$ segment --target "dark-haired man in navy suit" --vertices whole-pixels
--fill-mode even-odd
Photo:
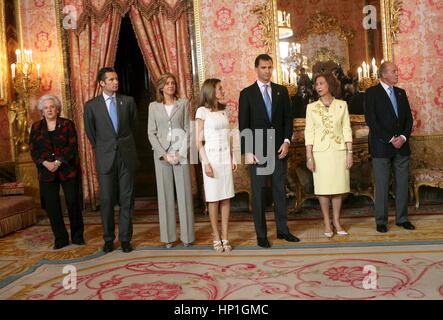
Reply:
[[[242,139],[241,152],[245,154],[246,162],[250,164],[253,215],[257,238],[257,245],[266,248],[270,247],[267,237],[267,229],[264,209],[265,189],[268,178],[272,178],[272,190],[275,207],[275,217],[277,229],[277,238],[292,242],[299,242],[298,238],[291,234],[287,225],[286,202],[285,186],[287,167],[287,157],[293,130],[293,120],[290,108],[290,101],[287,88],[271,82],[273,67],[272,58],[265,53],[257,57],[255,61],[255,70],[257,74],[258,80],[248,87],[241,91],[239,101],[239,128],[242,135],[247,131],[252,132],[252,140]],[[260,139],[260,133],[263,133],[262,139]]]

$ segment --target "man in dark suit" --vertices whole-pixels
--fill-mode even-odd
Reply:
[[[108,67],[99,70],[97,80],[102,88],[104,93],[86,102],[84,110],[84,122],[86,134],[96,153],[96,169],[99,176],[101,209],[101,213],[104,232],[104,237],[105,244],[102,250],[106,253],[114,250],[115,229],[114,218],[114,204],[119,200],[120,210],[119,238],[123,252],[129,252],[133,250],[130,243],[133,231],[132,222],[132,216],[134,204],[134,176],[138,163],[134,135],[137,125],[137,109],[133,97],[117,94],[118,86],[118,76],[114,69]]]
[[[402,89],[394,86],[398,81],[398,68],[393,62],[384,62],[380,68],[380,84],[367,89],[365,97],[365,118],[370,130],[369,137],[369,149],[372,159],[375,182],[375,218],[378,232],[387,232],[388,214],[388,200],[391,166],[393,167],[395,176],[396,195],[395,199],[396,205],[396,224],[406,229],[411,230],[416,228],[408,220],[408,183],[410,148],[408,142],[412,131],[413,120],[406,92]]]
[[[241,91],[239,101],[239,128],[242,136],[247,136],[246,132],[252,132],[252,139],[241,139],[241,152],[245,155],[246,163],[250,164],[253,213],[258,245],[266,248],[271,247],[267,238],[266,218],[264,210],[265,190],[267,179],[271,177],[273,197],[275,205],[275,217],[277,228],[277,238],[297,243],[299,239],[290,233],[287,224],[285,186],[287,167],[287,156],[293,128],[288,91],[286,87],[271,82],[273,67],[273,61],[269,55],[264,54],[258,56],[255,61],[255,69],[258,79],[255,83]],[[261,140],[260,133],[262,129],[263,135]]]

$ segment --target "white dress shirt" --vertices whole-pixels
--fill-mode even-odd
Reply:
[[[390,95],[390,91],[389,90],[390,86],[382,81],[380,79],[380,83],[386,92],[389,98]],[[400,135],[405,141],[407,140],[405,136],[404,135]],[[390,141],[389,142],[389,143],[393,142],[391,141],[396,137],[392,137]],[[392,90],[393,94],[395,94],[394,89],[392,86]]]
[[[267,90],[271,101],[272,103],[272,91],[271,82],[265,83],[264,83],[259,80],[257,80],[257,83],[259,87],[262,94],[263,99],[264,99],[264,95],[265,85],[268,85]],[[290,144],[290,140],[289,139],[285,139],[284,142],[288,142],[286,143]]]

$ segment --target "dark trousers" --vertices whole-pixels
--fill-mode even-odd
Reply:
[[[395,194],[396,214],[396,223],[403,223],[408,221],[408,188],[409,166],[409,156],[403,156],[397,153],[393,158],[374,158],[372,159],[375,182],[375,216],[376,224],[381,225],[386,225],[388,222],[388,202],[391,166],[393,167],[395,178],[395,184],[396,190]]]
[[[252,194],[252,209],[257,238],[262,238],[267,237],[267,229],[265,211],[265,202],[266,188],[268,179],[271,179],[272,185],[272,191],[274,203],[274,212],[278,234],[285,234],[290,233],[287,226],[286,199],[285,186],[287,167],[287,158],[281,160],[276,157],[275,164],[275,171],[270,175],[257,175],[257,169],[261,165],[250,165],[251,184]]]
[[[115,237],[114,206],[118,200],[120,209],[119,238],[120,241],[131,241],[133,232],[132,218],[134,203],[134,173],[127,169],[119,151],[118,150],[111,171],[107,174],[99,174],[99,175],[101,210],[101,215],[104,233],[102,238],[106,241],[114,241]]]
[[[74,241],[83,239],[84,228],[80,201],[79,198],[78,179],[74,178],[63,182],[40,182],[41,195],[43,199],[45,208],[48,215],[53,233],[55,237],[55,243],[69,243],[69,236],[64,223],[59,192],[60,192],[60,185],[62,186],[69,217],[71,234],[71,240]]]

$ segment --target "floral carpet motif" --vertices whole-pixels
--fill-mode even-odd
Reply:
[[[424,246],[377,248],[344,248],[333,250],[328,249],[286,250],[243,250],[221,255],[210,252],[205,254],[198,250],[180,251],[166,251],[138,250],[130,255],[117,251],[81,262],[69,261],[63,262],[44,262],[31,273],[0,289],[0,299],[53,300],[73,299],[77,300],[176,300],[197,299],[201,300],[262,299],[268,300],[301,299],[443,299],[443,245]],[[63,269],[66,264],[76,266],[77,288],[65,288]],[[375,269],[371,281],[367,281],[370,274],[364,271],[368,265]]]
[[[441,267],[442,252],[434,252],[436,245],[438,250],[443,250],[443,205],[428,204],[416,210],[410,206],[410,220],[418,228],[411,232],[395,226],[394,216],[390,216],[387,234],[376,233],[371,207],[352,207],[343,209],[342,224],[351,235],[345,237],[336,235],[331,239],[324,237],[320,210],[314,208],[304,210],[303,214],[290,214],[288,224],[292,233],[301,239],[300,243],[291,243],[276,239],[275,223],[273,213],[267,212],[268,234],[272,249],[262,251],[256,244],[254,227],[250,213],[240,211],[231,213],[230,240],[234,248],[232,254],[217,256],[211,249],[210,224],[206,215],[196,214],[196,240],[191,247],[185,248],[179,239],[173,249],[165,250],[160,240],[157,211],[155,206],[140,208],[134,215],[134,235],[132,243],[137,250],[129,254],[123,254],[119,249],[103,257],[102,248],[102,229],[99,213],[89,213],[84,216],[86,246],[71,245],[60,250],[52,251],[53,239],[48,219],[40,216],[38,224],[0,239],[0,299],[19,299],[23,298],[62,299],[70,297],[74,299],[143,299],[159,298],[196,299],[244,299],[249,298],[238,287],[253,288],[257,291],[253,299],[271,299],[267,295],[280,299],[303,298],[309,297],[308,291],[293,292],[293,286],[306,288],[307,283],[289,283],[282,278],[292,274],[300,281],[304,278],[312,288],[316,286],[323,287],[326,281],[345,288],[344,296],[337,290],[335,298],[350,297],[348,290],[356,284],[362,283],[362,260],[371,259],[371,264],[382,270],[389,265],[398,265],[402,268],[417,266],[425,268],[419,280],[414,281],[421,282]],[[42,297],[38,296],[41,288],[47,288],[45,282],[61,287],[62,272],[53,270],[72,263],[82,265],[89,262],[91,273],[84,268],[78,273],[79,293],[59,291],[50,292],[46,290]],[[415,295],[411,292],[400,298],[416,298],[434,296],[441,293],[441,283],[431,281],[432,286]],[[380,279],[398,278],[402,286],[414,280],[413,274],[399,272],[397,276],[384,276]],[[340,259],[329,260],[325,256],[334,255],[341,250],[350,250],[345,263],[339,263]],[[222,282],[229,279],[237,279],[221,294],[220,287],[214,288],[213,282]],[[378,258],[360,255],[367,250],[373,250],[384,253]],[[418,256],[412,253],[412,246],[418,246],[420,252],[434,249],[430,255],[422,253]],[[360,299],[386,298],[389,294],[368,296],[366,290]],[[398,260],[399,255],[389,255],[392,246],[401,250],[402,259]],[[280,250],[289,256],[281,258],[271,258]],[[321,296],[318,289],[313,297],[333,298],[329,295]],[[140,277],[151,281],[130,282]],[[307,265],[319,266],[315,272]],[[198,289],[190,289],[196,280]],[[37,277],[41,282],[35,283],[31,278]],[[275,287],[269,283],[278,278]],[[399,274],[410,274],[406,279]],[[201,286],[201,281],[207,281],[206,286]],[[132,292],[141,292],[142,298]],[[100,268],[103,259],[108,261]],[[29,288],[32,295],[25,294]],[[161,292],[158,296],[152,292]],[[268,279],[264,285],[263,278]],[[117,248],[121,245],[116,241]],[[97,291],[92,293],[94,287]]]

